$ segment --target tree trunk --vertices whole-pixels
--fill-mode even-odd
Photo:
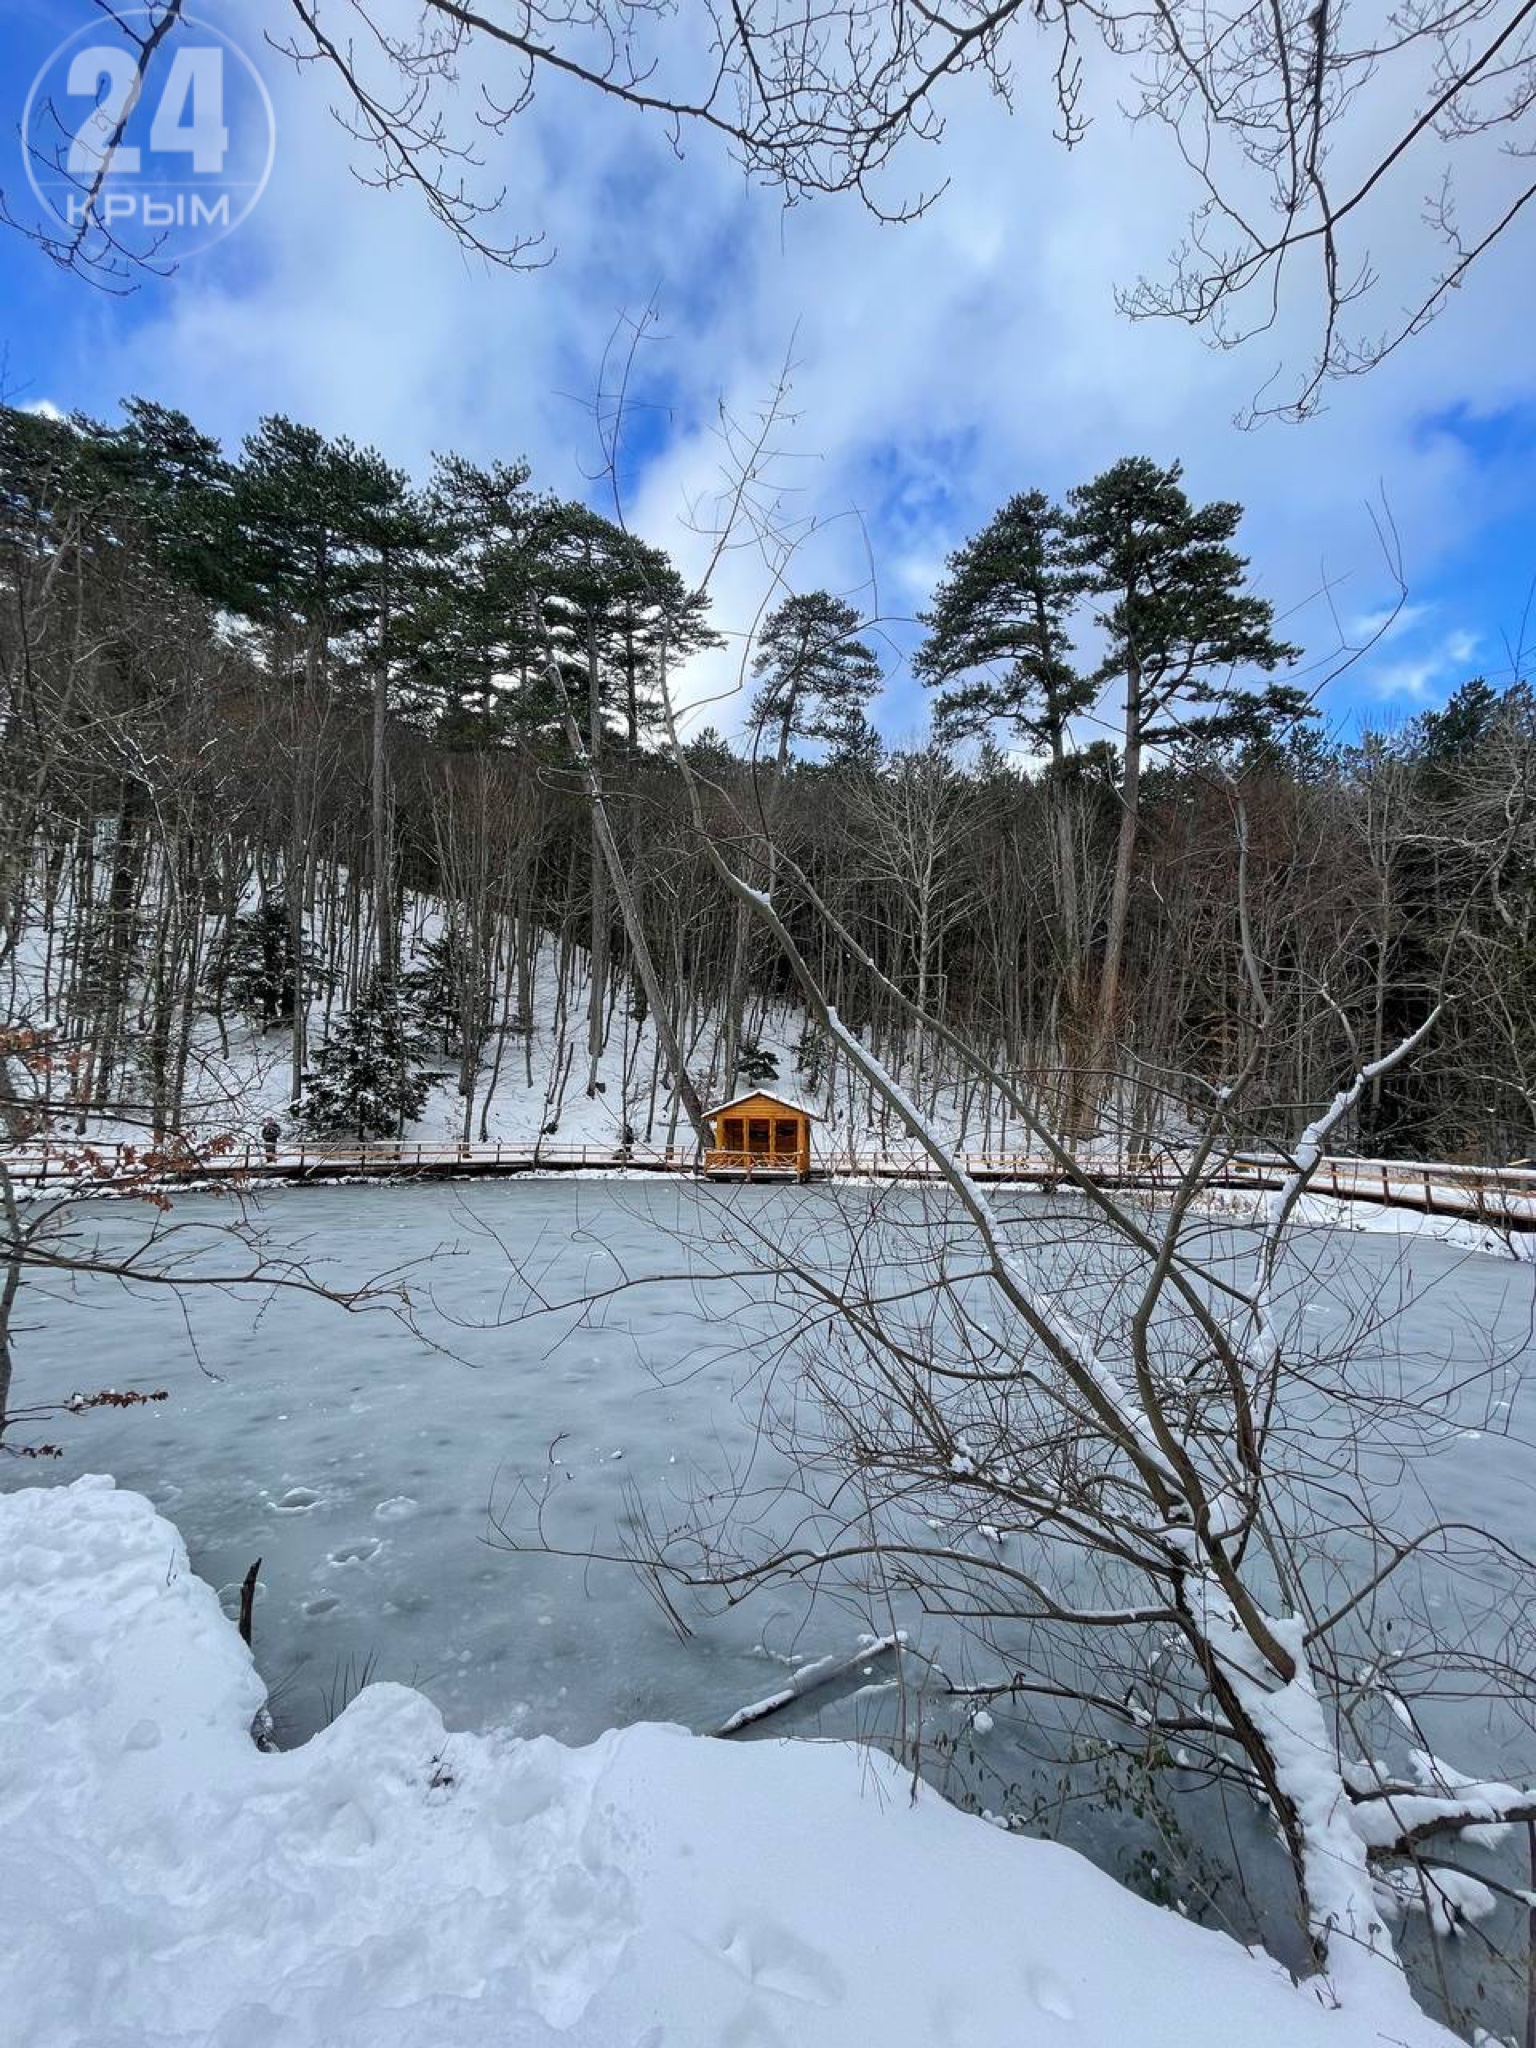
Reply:
[[[1123,778],[1120,821],[1105,949],[1100,980],[1099,1002],[1089,1088],[1091,1101],[1101,1102],[1109,1087],[1117,1046],[1123,956],[1139,826],[1139,785],[1142,752],[1141,717],[1142,674],[1134,656],[1127,663]]]
[[[372,706],[371,791],[371,851],[374,925],[374,955],[379,973],[384,979],[392,979],[396,968],[396,936],[391,897],[391,857],[385,752],[386,748],[388,699],[388,673],[382,647],[374,680]]]
[[[588,1069],[586,1092],[590,1099],[598,1093],[598,1074],[605,1042],[605,1007],[609,962],[609,916],[605,852],[594,809],[591,828],[590,976],[587,1037]],[[596,623],[591,623],[588,635],[588,756],[594,778],[599,772],[602,739],[599,656]]]
[[[547,668],[562,703],[567,740],[580,765],[588,791],[594,843],[600,851],[620,907],[631,952],[684,1107],[701,1145],[709,1144],[710,1134],[703,1104],[686,1067],[670,1009],[663,993],[638,914],[638,908],[609,822],[598,763],[585,748],[557,662],[551,657]]]
[[[0,1160],[0,1216],[9,1250],[7,1259],[0,1269],[0,1440],[4,1437],[13,1371],[13,1353],[11,1345],[12,1310],[19,1288],[22,1270],[23,1242],[20,1212],[11,1178],[4,1162]]]

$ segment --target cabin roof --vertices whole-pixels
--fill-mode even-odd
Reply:
[[[815,1121],[823,1120],[819,1113],[796,1101],[761,1089],[753,1089],[726,1102],[707,1109],[705,1113],[707,1117],[714,1118],[753,1102],[765,1102]]]

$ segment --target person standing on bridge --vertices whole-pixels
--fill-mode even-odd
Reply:
[[[269,1114],[261,1127],[261,1137],[265,1151],[266,1159],[269,1164],[275,1163],[277,1156],[277,1146],[281,1136],[281,1125],[274,1115]]]

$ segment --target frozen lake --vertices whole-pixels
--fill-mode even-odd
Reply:
[[[272,1239],[332,1288],[397,1276],[409,1287],[415,1330],[381,1307],[355,1314],[295,1293],[195,1293],[183,1311],[163,1290],[101,1282],[30,1287],[15,1403],[97,1385],[169,1391],[165,1405],[63,1418],[49,1427],[66,1459],[6,1472],[7,1484],[103,1470],[153,1498],[183,1531],[196,1569],[229,1596],[256,1557],[263,1559],[254,1643],[287,1739],[300,1739],[324,1721],[349,1668],[422,1685],[454,1726],[506,1725],[583,1742],[615,1722],[665,1718],[703,1727],[772,1685],[776,1666],[753,1646],[793,1652],[802,1615],[780,1610],[735,1615],[680,1649],[675,1631],[628,1568],[509,1553],[489,1524],[525,1483],[549,1490],[551,1519],[566,1542],[610,1549],[634,1494],[676,1499],[698,1468],[721,1473],[750,1446],[734,1400],[743,1346],[765,1326],[738,1285],[702,1289],[688,1273],[698,1263],[668,1234],[689,1227],[690,1194],[684,1187],[549,1180],[474,1186],[287,1191],[253,1212]],[[101,1243],[132,1244],[143,1233],[138,1211],[99,1205],[87,1227]],[[530,1308],[670,1271],[587,1309],[527,1316]],[[231,1212],[212,1197],[177,1202],[175,1223],[220,1222]],[[211,1237],[197,1264],[227,1270],[229,1255]]]
[[[609,1552],[640,1524],[685,1521],[712,1493],[757,1496],[775,1513],[785,1454],[755,1427],[766,1406],[783,1420],[795,1397],[789,1304],[742,1247],[791,1241],[812,1256],[844,1241],[877,1202],[896,1249],[921,1212],[917,1192],[840,1187],[716,1189],[673,1183],[551,1180],[282,1191],[251,1212],[272,1240],[337,1289],[392,1275],[409,1290],[415,1329],[380,1307],[354,1314],[299,1293],[239,1294],[39,1281],[25,1291],[16,1405],[100,1386],[168,1390],[167,1403],[51,1421],[63,1462],[3,1468],[5,1484],[46,1483],[98,1469],[149,1495],[183,1530],[196,1568],[233,1601],[240,1577],[262,1558],[254,1647],[286,1742],[321,1725],[362,1670],[422,1686],[453,1727],[504,1727],[582,1742],[611,1724],[661,1718],[704,1730],[782,1683],[790,1660],[851,1650],[860,1627],[901,1622],[931,1646],[938,1631],[914,1612],[861,1614],[834,1596],[769,1595],[705,1619],[686,1640],[627,1566],[507,1549],[491,1520],[531,1534],[535,1501],[558,1544]],[[1462,1369],[1471,1382],[1441,1408],[1433,1459],[1405,1461],[1383,1444],[1375,1482],[1447,1515],[1464,1513],[1517,1544],[1536,1527],[1536,1473],[1517,1361],[1528,1348],[1536,1270],[1413,1238],[1310,1234],[1304,1254],[1316,1269],[1291,1309],[1316,1327],[1376,1295],[1400,1311],[1377,1369],[1427,1387]],[[981,1744],[948,1702],[936,1706],[961,1747],[952,1767],[979,1803],[1024,1810],[1054,1785],[1022,1710]],[[1470,1769],[1510,1770],[1522,1760],[1516,1729],[1480,1707],[1458,1711],[1454,1755]],[[848,1686],[765,1724],[849,1734],[888,1703],[847,1700]],[[107,1203],[82,1213],[78,1227],[107,1245],[129,1246],[143,1234],[144,1211]],[[215,1226],[232,1212],[214,1196],[178,1200],[172,1223]],[[1000,1203],[1022,1234],[1046,1228],[1040,1196]],[[231,1264],[211,1237],[191,1263],[205,1273]],[[1212,1225],[1213,1238],[1240,1257],[1244,1234]]]
[[[298,1293],[233,1293],[34,1281],[24,1296],[16,1404],[100,1385],[169,1391],[164,1405],[58,1419],[62,1463],[9,1469],[7,1484],[102,1470],[149,1495],[179,1524],[200,1573],[229,1589],[262,1557],[256,1650],[295,1738],[319,1724],[338,1673],[372,1658],[377,1675],[421,1683],[455,1726],[509,1722],[579,1741],[618,1721],[661,1717],[704,1728],[771,1685],[776,1658],[850,1646],[857,1622],[841,1614],[811,1625],[801,1605],[768,1599],[708,1623],[682,1649],[672,1626],[627,1568],[507,1551],[487,1510],[526,1530],[529,1488],[544,1496],[548,1530],[571,1547],[612,1550],[640,1499],[658,1520],[685,1516],[691,1488],[730,1485],[752,1460],[751,1482],[769,1495],[781,1454],[756,1439],[765,1402],[783,1414],[793,1369],[772,1279],[748,1270],[747,1238],[823,1256],[870,1197],[844,1187],[694,1189],[690,1183],[550,1180],[282,1191],[249,1212],[274,1249],[298,1257],[329,1288],[396,1281],[409,1291],[414,1329],[381,1306],[355,1314]],[[1307,1318],[1343,1316],[1358,1299],[1380,1294],[1396,1312],[1394,1364],[1437,1382],[1449,1364],[1518,1355],[1529,1336],[1536,1271],[1423,1240],[1310,1233],[1306,1252],[1322,1266],[1296,1312]],[[1536,1527],[1536,1460],[1525,1444],[1517,1387],[1506,1372],[1474,1385],[1450,1416],[1430,1468],[1397,1474],[1443,1514],[1470,1512],[1516,1542]],[[171,1223],[210,1227],[188,1270],[224,1271],[235,1262],[211,1231],[233,1213],[219,1197],[178,1200]],[[84,1233],[110,1247],[137,1244],[146,1226],[138,1206],[101,1204],[79,1213]],[[917,1226],[919,1198],[884,1189],[878,1199],[886,1227]],[[1024,1194],[1007,1206],[1027,1234],[1041,1204]]]

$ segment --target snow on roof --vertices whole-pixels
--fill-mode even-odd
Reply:
[[[713,1118],[755,1100],[766,1100],[813,1120],[824,1120],[821,1114],[794,1100],[765,1088],[754,1088],[726,1102],[705,1110],[706,1117]]]

